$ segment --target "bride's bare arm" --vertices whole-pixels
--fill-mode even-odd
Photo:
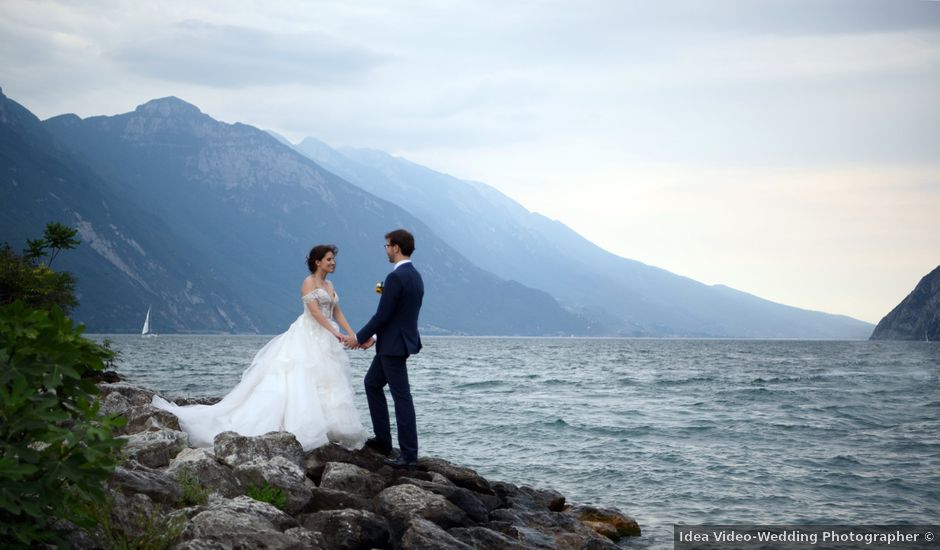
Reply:
[[[355,334],[351,327],[348,323],[338,304],[334,308],[334,318],[340,326],[344,329],[347,334]]]

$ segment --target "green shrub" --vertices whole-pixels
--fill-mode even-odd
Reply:
[[[82,336],[83,327],[76,327],[56,306],[49,310],[35,310],[18,301],[0,308],[0,540],[11,546],[34,546],[38,543],[61,541],[62,534],[49,527],[55,518],[67,520],[81,527],[94,527],[96,518],[90,506],[105,499],[103,483],[117,465],[117,453],[124,441],[112,437],[112,430],[124,423],[122,418],[98,416],[97,386],[82,376],[101,370],[111,353]]]
[[[35,263],[31,260],[14,252],[7,243],[0,246],[0,304],[8,304],[20,299],[30,307],[40,309],[49,309],[54,306],[58,306],[67,313],[78,304],[74,294],[75,280],[69,272],[56,272],[45,265]]]
[[[200,505],[205,504],[208,500],[209,491],[203,486],[196,476],[193,475],[189,470],[184,468],[178,473],[177,477],[181,484],[183,489],[183,495],[181,501],[186,506]]]
[[[26,249],[22,255],[15,253],[9,245],[5,243],[0,247],[0,305],[22,300],[30,307],[38,309],[48,309],[57,306],[68,314],[78,303],[74,293],[75,285],[75,278],[69,272],[56,272],[51,269],[52,262],[61,251],[75,248],[81,242],[75,238],[77,230],[57,222],[51,222],[46,225],[42,239],[28,239]]]
[[[132,506],[130,510],[119,511],[126,519],[114,522],[116,501],[108,494],[105,500],[89,507],[97,522],[97,528],[93,534],[95,540],[106,548],[114,550],[166,550],[173,547],[186,525],[186,515],[170,513],[158,506],[151,513]]]
[[[248,486],[246,489],[247,496],[259,501],[271,504],[282,511],[286,504],[286,496],[284,492],[281,488],[267,484],[261,486]]]

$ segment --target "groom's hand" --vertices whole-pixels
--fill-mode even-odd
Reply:
[[[375,343],[375,338],[370,338],[370,339],[365,342],[365,343],[361,344],[361,349],[368,349],[374,345]]]
[[[345,336],[345,342],[346,346],[352,349],[358,348],[359,344],[357,340],[355,335],[350,334]]]

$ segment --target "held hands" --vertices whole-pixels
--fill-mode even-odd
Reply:
[[[355,335],[349,334],[344,337],[340,337],[342,343],[344,343],[347,348],[354,349],[359,349],[360,347]]]

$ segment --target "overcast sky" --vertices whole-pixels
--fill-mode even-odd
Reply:
[[[69,111],[84,116],[124,113],[151,99],[174,94],[224,122],[242,122],[275,131],[296,142],[311,135],[332,145],[378,148],[461,178],[487,182],[532,210],[563,222],[609,251],[712,284],[720,283],[782,303],[877,322],[940,262],[940,2],[903,0],[469,1],[179,1],[141,2],[90,0],[70,2],[3,0],[0,6],[0,87],[42,119]]]

